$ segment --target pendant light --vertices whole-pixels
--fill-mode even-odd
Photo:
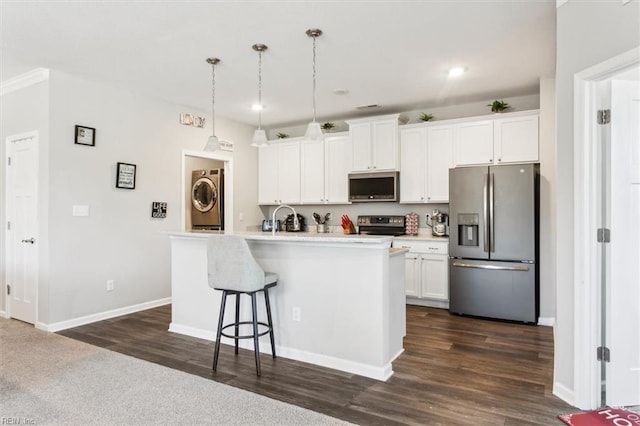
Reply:
[[[261,127],[261,121],[262,99],[261,95],[262,91],[262,53],[268,49],[267,45],[261,44],[254,44],[252,47],[253,50],[258,52],[258,103],[257,107],[258,113],[258,127],[255,131],[252,140],[251,146],[258,147],[268,146],[269,145],[265,131]]]
[[[305,134],[305,138],[311,140],[318,140],[323,138],[322,130],[320,124],[316,122],[316,38],[323,34],[320,29],[313,29],[313,28],[306,31],[307,36],[311,37],[313,40],[313,120],[307,127]]]
[[[209,138],[204,148],[204,151],[214,151],[218,150],[220,146],[220,142],[218,138],[215,134],[215,66],[221,61],[217,58],[212,57],[205,59],[207,63],[211,64],[212,68],[212,130],[212,134]]]

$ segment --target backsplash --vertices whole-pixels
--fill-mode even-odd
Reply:
[[[448,204],[403,204],[391,202],[373,202],[371,203],[359,203],[340,205],[327,204],[309,205],[292,205],[296,212],[305,217],[306,223],[309,228],[315,225],[312,214],[315,212],[323,216],[327,213],[331,213],[331,219],[328,223],[331,227],[331,232],[342,232],[340,221],[341,215],[348,215],[355,224],[358,215],[405,215],[409,213],[417,213],[419,216],[419,228],[426,228],[425,214],[431,215],[434,209],[448,214]],[[261,210],[266,218],[270,219],[273,212],[277,206],[260,206]],[[278,219],[283,220],[287,215],[291,213],[288,209],[281,209],[278,213]],[[253,224],[247,224],[248,228]],[[254,224],[258,226],[261,224]]]

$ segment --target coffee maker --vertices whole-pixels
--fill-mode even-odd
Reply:
[[[434,236],[443,237],[448,236],[449,232],[448,214],[441,212],[437,210],[434,210],[430,219],[431,223],[430,226],[432,230],[432,235]]]

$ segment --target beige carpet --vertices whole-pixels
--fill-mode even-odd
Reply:
[[[331,417],[212,381],[83,343],[54,334],[40,331],[29,325],[14,320],[0,319],[0,424],[124,425],[129,424],[146,425],[177,424],[266,425],[310,425],[349,424]]]

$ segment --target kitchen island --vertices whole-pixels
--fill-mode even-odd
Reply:
[[[254,233],[236,233],[247,240],[254,256],[263,269],[279,275],[278,285],[269,291],[273,317],[277,355],[385,381],[393,374],[391,363],[403,350],[402,344],[405,333],[404,257],[405,249],[391,248],[392,238],[385,236],[370,236],[282,232],[275,234],[258,232]],[[211,340],[215,339],[221,292],[211,289],[207,282],[207,239],[215,233],[178,232],[170,234],[172,255],[172,320],[169,331]],[[241,308],[243,319],[248,319],[250,312],[249,298],[244,298]],[[269,336],[263,336],[260,341],[261,352],[270,353]],[[264,298],[259,297],[259,317],[265,318]],[[228,308],[225,323],[232,321],[233,309]],[[240,341],[243,347],[252,349],[252,342]],[[223,337],[222,343],[232,344],[234,340]]]

